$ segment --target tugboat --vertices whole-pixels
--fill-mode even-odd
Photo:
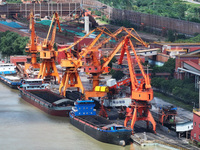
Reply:
[[[130,138],[132,131],[132,130],[121,125],[116,124],[105,118],[96,115],[96,110],[94,109],[95,105],[93,100],[77,100],[75,103],[75,107],[73,107],[71,112],[70,113],[70,120],[71,124],[89,135],[99,141],[112,144],[120,145],[124,146],[129,143]]]
[[[43,79],[25,79],[27,80],[22,80],[22,85],[19,87],[18,88],[20,92],[22,98],[26,101],[45,112],[51,115],[58,116],[62,116],[64,117],[69,116],[69,112],[72,110],[72,106],[74,106],[74,101],[69,99],[67,99],[55,93],[48,89],[47,90],[47,86],[50,84],[43,83]]]

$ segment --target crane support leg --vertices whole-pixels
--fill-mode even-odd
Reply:
[[[138,104],[133,104],[132,103],[131,108],[130,108],[126,110],[126,117],[124,122],[124,126],[127,126],[128,121],[131,120],[131,127],[134,131],[134,126],[136,121],[143,120],[147,122],[147,129],[149,126],[149,121],[150,121],[153,127],[153,130],[156,134],[156,123],[149,109],[150,109],[149,105],[148,103],[140,102],[135,102]]]
[[[77,82],[75,86],[81,89],[81,92],[84,93],[84,88],[79,75],[78,72],[75,72],[75,77],[77,81],[75,82]]]
[[[42,74],[43,68],[43,61],[40,66],[40,69],[38,74],[38,78],[40,78]]]
[[[134,131],[134,127],[136,120],[137,122],[137,108],[135,108],[134,111],[131,123],[131,127]]]
[[[66,90],[68,86],[69,88],[69,74],[67,72],[66,76],[63,89],[62,94],[65,98],[66,95]]]
[[[153,130],[156,134],[156,123],[150,111],[148,109],[148,115],[146,120],[151,122],[151,123],[153,127]]]
[[[147,125],[147,129],[149,129],[149,121],[147,119],[146,123]]]
[[[42,78],[42,79],[47,76],[52,76],[58,79],[58,83],[60,83],[60,79],[56,66],[54,60],[53,62],[51,61],[46,61],[42,62],[42,63],[40,67],[40,70],[38,76],[38,78]]]
[[[78,72],[72,72],[66,71],[64,75],[63,76],[59,89],[59,93],[64,96],[66,96],[66,89],[72,87],[77,87],[79,91],[80,88],[81,90],[81,92],[84,93],[84,88],[83,86],[79,75]]]
[[[42,73],[40,77],[43,79],[46,74],[46,63],[41,64],[43,65],[42,68]]]
[[[50,74],[51,70],[50,72],[51,62],[46,62],[46,66],[47,70],[46,75],[50,75]]]
[[[58,79],[58,85],[60,82],[60,77],[57,70],[55,63],[56,62],[52,62],[53,73],[52,74],[54,77]]]
[[[103,104],[103,100],[101,100],[101,108],[99,114],[99,116],[101,116],[105,118],[108,118],[108,115],[105,109]]]
[[[65,73],[62,78],[61,84],[60,84],[59,88],[59,92],[62,96],[62,91],[66,78],[66,73]]]

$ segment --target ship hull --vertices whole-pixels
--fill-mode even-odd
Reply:
[[[83,120],[79,117],[74,117],[74,116],[70,114],[70,123],[82,131],[99,141],[112,144],[120,145],[125,146],[123,145],[129,144],[130,140],[131,133],[130,129],[129,131],[115,132],[105,130],[101,130],[103,129],[97,127],[93,124]],[[100,116],[95,116],[98,117]]]
[[[21,85],[21,82],[13,82],[0,75],[0,81],[6,85],[13,89],[17,89],[17,87]]]
[[[52,106],[52,103],[49,102],[29,92],[20,88],[17,88],[20,90],[20,94],[23,99],[34,106],[45,112],[50,115],[56,116],[67,117],[69,116],[69,112],[71,111],[71,106],[61,107],[56,106]],[[47,94],[52,91],[49,90],[42,90]]]

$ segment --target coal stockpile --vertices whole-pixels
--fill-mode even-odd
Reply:
[[[72,100],[79,100],[83,99],[83,94],[81,92],[77,91],[66,91],[66,98],[68,98]]]
[[[52,103],[63,98],[64,97],[62,97],[59,95],[57,95],[50,91],[42,90],[33,90],[35,91],[32,90],[28,91],[34,95],[36,95],[36,96],[49,102]]]
[[[83,120],[90,123],[90,124],[101,127],[102,126],[109,125],[107,124],[112,124],[112,122],[102,117],[98,116],[80,116],[78,117],[82,119],[80,120]]]

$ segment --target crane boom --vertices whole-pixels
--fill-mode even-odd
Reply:
[[[131,40],[129,41],[130,43],[131,49],[133,50],[134,54],[135,57],[140,69],[145,81],[145,87],[146,89],[150,89],[151,87],[149,77],[150,76],[146,75],[144,71],[140,61],[136,53],[135,48],[134,48]]]
[[[57,51],[55,51],[53,47],[54,46],[56,31],[57,24],[59,28],[60,33],[61,31],[61,29],[59,21],[59,17],[57,12],[55,12],[52,19],[46,39],[44,39],[42,46],[42,51],[40,51],[40,58],[42,59],[42,63],[40,67],[40,72],[39,70],[38,78],[44,78],[50,76],[50,77],[54,77],[56,82],[56,78],[58,79],[58,83],[60,83],[60,78],[56,67],[55,60],[55,59],[57,55]],[[48,40],[49,36],[50,33],[52,28],[53,22],[55,22],[52,33],[51,40]]]
[[[112,52],[108,58],[104,58],[104,62],[105,61],[102,66],[102,72],[104,69],[109,63],[115,55],[120,49],[124,44],[126,42],[123,40],[120,42],[119,43],[116,47]]]
[[[49,28],[46,39],[44,39],[43,44],[43,49],[47,49],[51,50],[53,47],[55,41],[56,29],[56,28],[58,24],[59,32],[62,32],[59,20],[59,17],[57,12],[55,12],[52,18],[51,23],[49,27]],[[54,22],[55,22],[52,33],[52,36],[50,41],[48,41],[51,30]]]
[[[30,17],[30,22],[29,27],[31,31],[30,41],[29,42],[26,46],[25,51],[26,52],[30,54],[31,54],[31,63],[26,62],[25,65],[24,69],[24,73],[23,74],[28,78],[30,73],[31,68],[40,68],[40,64],[38,63],[37,62],[37,54],[42,48],[41,44],[38,43],[38,39],[35,32],[35,28],[34,15],[32,10],[30,13],[29,19]]]

